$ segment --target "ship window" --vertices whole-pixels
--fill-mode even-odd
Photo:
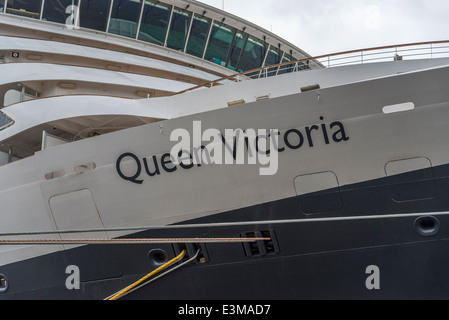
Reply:
[[[280,62],[282,57],[282,53],[280,49],[273,46],[270,46],[265,63],[265,67],[277,64],[281,63]],[[265,71],[267,76],[271,76],[276,75],[276,73],[279,67],[273,67],[275,68],[270,68]]]
[[[234,37],[235,29],[227,25],[215,22],[213,26],[208,46],[205,57],[205,59],[213,62],[220,65],[225,66],[228,55],[229,49]]]
[[[237,70],[239,61],[242,53],[243,47],[245,46],[248,36],[248,35],[241,32],[236,32],[236,34],[232,43],[231,50],[229,56],[228,61],[226,66],[230,69],[235,70]],[[242,72],[241,68],[237,71]]]
[[[71,16],[73,8],[72,9],[71,5],[78,6],[78,0],[72,1],[74,0],[46,0],[44,4],[43,16],[43,20],[65,24]]]
[[[266,42],[263,41],[252,36],[249,36],[246,46],[241,58],[239,65],[239,69],[241,69],[244,71],[248,71],[253,69],[262,68],[268,46]]]
[[[279,69],[278,74],[283,74],[293,72],[295,65],[296,64],[287,64],[289,65],[281,66]],[[285,54],[281,63],[285,63],[294,61],[295,59],[290,55],[286,53]]]
[[[158,2],[145,1],[144,9],[142,19],[141,25],[138,39],[141,40],[161,45],[164,45],[166,35],[172,7],[173,6]]]
[[[186,52],[189,54],[202,58],[205,46],[208,36],[211,25],[211,19],[195,15],[193,21],[189,39],[188,42]]]
[[[141,10],[142,6],[142,0],[114,0],[108,32],[128,37],[135,38],[137,33],[137,28]]]
[[[6,12],[11,14],[23,16],[32,18],[39,19],[41,10],[42,0],[7,0],[7,7]]]
[[[8,281],[5,275],[1,274],[0,275],[0,293],[3,293],[7,291],[8,289]]]
[[[100,31],[106,31],[107,23],[109,15],[110,10],[111,0],[81,0],[80,15],[80,26],[86,28],[92,29]]]
[[[192,13],[175,7],[173,11],[173,14],[169,32],[167,42],[167,47],[174,49],[181,50],[183,51],[185,46],[186,41],[190,26],[191,21]]]
[[[297,65],[297,71],[305,70],[309,69],[309,66],[308,65],[303,63],[304,62],[298,62]],[[308,61],[307,62],[308,64]]]
[[[8,127],[13,124],[14,124],[14,121],[9,117],[1,111],[0,112],[0,130],[2,130]]]

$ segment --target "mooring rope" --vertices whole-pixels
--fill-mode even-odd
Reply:
[[[186,254],[186,250],[183,250],[178,256],[171,260],[166,263],[155,270],[151,272],[144,277],[140,279],[124,289],[120,291],[116,294],[107,300],[116,300],[125,294],[145,281],[151,277],[167,268],[172,265],[183,259],[185,254]]]
[[[5,245],[107,245],[130,244],[166,244],[181,243],[185,244],[218,243],[244,243],[260,241],[269,241],[271,238],[144,238],[142,239],[6,239],[0,240],[0,246]]]
[[[292,219],[276,220],[247,221],[233,222],[206,223],[198,224],[169,225],[153,226],[120,227],[114,228],[88,229],[58,230],[36,231],[10,232],[0,233],[0,237],[21,236],[70,234],[83,233],[108,232],[122,232],[143,231],[160,230],[183,229],[214,228],[239,227],[243,226],[264,225],[272,225],[295,224],[299,223],[304,224],[308,223],[329,222],[364,220],[389,219],[426,216],[445,216],[449,215],[449,212],[426,212],[424,213],[392,214],[384,215],[351,216],[320,218]]]
[[[188,260],[183,262],[159,275],[147,281],[141,281],[138,285],[131,288],[116,298],[115,300],[122,298],[127,295],[143,287],[160,278],[179,269],[186,265],[191,263],[196,260],[200,252],[200,250],[198,250],[195,255]],[[118,294],[114,294],[104,299],[105,300],[111,300],[111,298]]]

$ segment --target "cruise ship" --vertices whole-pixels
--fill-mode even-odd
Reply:
[[[449,41],[392,45],[313,57],[299,47],[248,21],[197,1],[185,0],[0,0],[0,300],[72,300],[233,300],[398,299],[449,299],[449,112]]]

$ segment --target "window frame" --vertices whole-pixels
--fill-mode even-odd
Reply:
[[[164,6],[168,13],[167,24],[162,28],[165,28],[163,38],[159,39],[159,38],[153,38],[153,37],[152,34],[142,32],[142,26],[144,21],[144,14],[147,6],[155,6],[159,3],[157,1],[144,0],[142,9],[141,10],[141,16],[139,22],[137,35],[136,40],[142,41],[153,44],[166,47],[165,46],[172,15],[173,8],[174,6],[170,4],[164,3],[160,3]],[[151,23],[153,19],[148,19],[149,23],[145,23],[145,26],[148,26],[150,32],[155,27]],[[141,37],[141,33],[152,37],[154,40],[147,40]]]
[[[107,12],[105,28],[104,30],[85,26],[83,26],[83,21],[88,21],[83,19],[83,17],[86,18],[82,11],[84,7],[83,6],[86,2],[91,0],[80,0],[79,5],[79,27],[82,28],[90,30],[95,30],[95,31],[108,33],[109,26],[110,22],[110,18],[112,9],[113,0],[103,0],[105,1],[109,1],[109,8],[107,8]],[[99,0],[95,0],[93,1],[97,1]]]
[[[214,20],[212,24],[212,28],[210,32],[209,38],[206,49],[203,59],[222,66],[225,67],[228,59],[231,48],[232,43],[234,39],[236,32],[242,32],[236,28],[221,22]],[[226,44],[228,48],[224,48],[223,54],[219,57],[211,57],[213,56],[208,57],[208,51],[212,49],[211,45],[217,45],[213,42],[220,41],[226,43],[225,41],[221,40],[217,37],[211,37],[215,26],[216,29],[217,27],[216,34],[225,28],[228,28],[232,31],[229,34],[231,38],[230,42]],[[220,60],[220,64],[216,61]],[[225,30],[221,32],[226,32]],[[222,57],[223,59],[218,59]]]
[[[199,58],[204,59],[204,56],[205,52],[211,31],[213,22],[214,20],[211,18],[206,17],[197,13],[194,13],[192,19],[191,23],[188,37],[184,51],[184,52],[188,54]],[[203,40],[200,37],[196,36],[198,34],[193,32],[194,30],[194,26],[196,21],[203,24],[207,25],[207,30],[206,35]],[[189,52],[189,44],[192,42],[190,41],[194,38],[199,39],[203,42],[201,46],[201,52],[195,52],[194,50],[190,50],[192,53]],[[196,32],[196,27],[195,30]]]
[[[45,1],[43,0],[38,0],[36,1],[40,1],[40,3],[39,12],[35,12],[27,11],[24,12],[34,13],[40,15],[36,18],[34,18],[34,17],[21,14],[9,13],[7,14],[10,14],[22,17],[29,18],[33,19],[40,20],[42,19],[42,15],[43,7]],[[10,0],[5,0],[4,3],[4,12],[7,13],[7,9],[11,9],[19,11],[18,9],[13,9],[15,8],[8,7],[8,1]],[[37,0],[31,0],[32,2]]]
[[[261,39],[255,36],[251,35],[249,35],[246,46],[245,47],[240,58],[238,68],[243,70],[243,72],[261,68],[263,67],[270,47],[270,44],[265,40],[267,39]],[[246,49],[249,41],[254,41],[254,43],[258,43],[262,44],[261,49],[262,47],[264,51],[262,55],[260,55],[260,60],[261,58],[260,64],[254,65],[249,68],[245,66],[245,68],[242,68],[242,63],[244,61],[245,54],[251,54]],[[260,72],[256,72],[248,76],[259,74],[260,76]],[[250,59],[245,61],[253,61]]]
[[[166,47],[171,49],[180,51],[184,52],[184,50],[188,41],[189,34],[191,25],[192,25],[193,16],[194,16],[193,12],[174,6],[173,6],[170,23],[168,28],[167,33]],[[188,17],[185,21],[188,21],[187,31],[184,38],[182,45],[178,47],[172,43],[171,44],[171,40],[175,36],[171,33],[174,31],[174,25],[176,24],[175,20],[178,15]]]
[[[42,21],[51,22],[53,23],[66,24],[67,20],[70,16],[71,15],[66,16],[64,22],[57,21],[53,20],[49,20],[45,17],[44,16],[45,11],[46,13],[46,8],[48,8],[49,1],[48,0],[44,0],[43,3],[41,18]],[[75,0],[76,3],[73,5],[79,8],[79,4],[81,0]],[[68,7],[64,8],[67,9],[67,8]],[[72,0],[68,0],[70,1]]]
[[[0,131],[1,131],[15,124],[15,120],[14,120],[2,111],[0,109],[0,119],[5,119],[9,120],[8,122],[2,125],[0,124]]]
[[[133,39],[136,39],[138,36],[139,28],[142,14],[143,6],[145,2],[145,0],[138,0],[136,1],[141,1],[139,12],[136,12],[136,21],[128,20],[123,20],[125,21],[136,24],[136,29],[135,34],[128,35],[119,33],[113,32],[111,30],[111,23],[113,15],[114,9],[114,5],[123,0],[112,0],[111,2],[110,13],[108,19],[108,24],[107,31],[105,31],[109,34],[113,34]],[[117,11],[117,16],[113,19],[119,20],[118,16],[121,15]],[[129,0],[127,0],[131,2],[133,1]]]

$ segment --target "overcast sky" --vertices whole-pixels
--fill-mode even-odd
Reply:
[[[241,17],[271,31],[296,45],[313,56],[349,50],[388,45],[439,40],[449,40],[449,0],[314,0],[224,0],[224,10]],[[223,0],[199,0],[202,2],[222,9]]]

